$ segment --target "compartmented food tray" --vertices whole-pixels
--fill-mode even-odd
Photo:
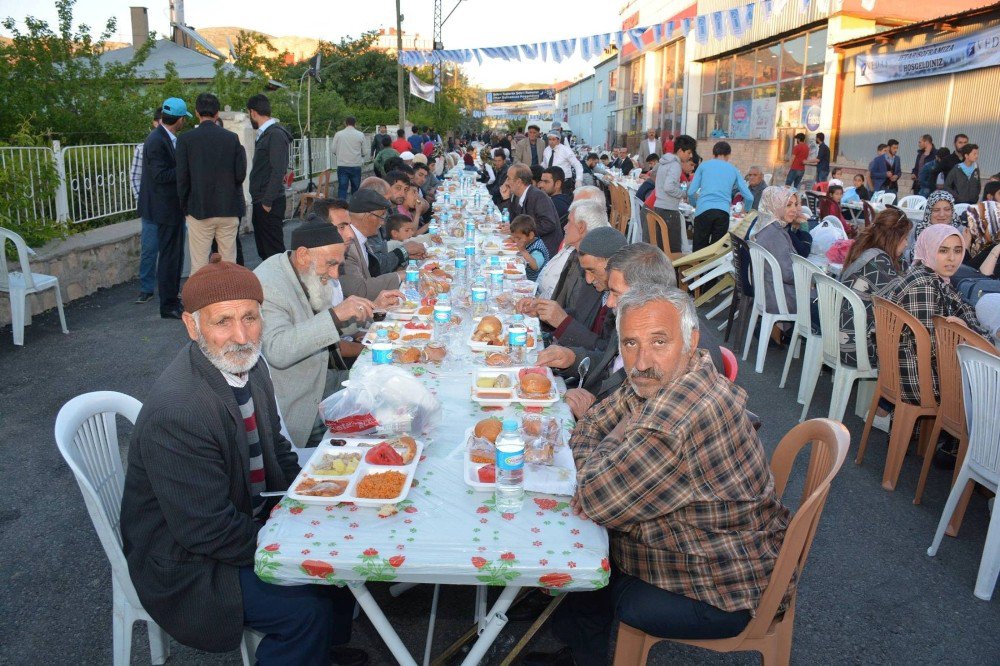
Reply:
[[[484,406],[506,406],[515,402],[528,407],[546,407],[558,402],[559,396],[551,368],[544,368],[545,373],[551,384],[547,397],[525,396],[521,390],[519,378],[519,370],[504,368],[495,369],[481,369],[477,371],[471,390],[471,397],[473,401]],[[490,379],[495,380],[501,376],[506,377],[507,386],[489,387],[480,386],[480,380]]]
[[[374,507],[400,502],[407,497],[423,450],[423,443],[416,441],[412,461],[403,465],[380,465],[365,461],[365,455],[378,444],[393,440],[384,438],[347,438],[345,446],[333,446],[327,441],[321,443],[290,486],[286,496],[291,499],[307,503],[327,504],[341,502],[348,502],[359,506]],[[399,491],[389,497],[368,497],[372,492],[365,492],[366,487],[378,490],[379,486],[398,485]],[[357,465],[353,470],[340,468],[335,461],[346,461],[357,455]],[[309,488],[331,493],[320,495],[303,494]]]
[[[423,345],[431,341],[433,334],[433,328],[419,329],[411,329],[406,327],[406,322],[376,322],[371,325],[362,340],[362,344],[369,347],[375,344],[377,332],[380,328],[389,329],[389,342],[393,347]]]

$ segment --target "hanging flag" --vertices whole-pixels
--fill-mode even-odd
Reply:
[[[774,11],[772,0],[763,0],[764,12],[764,18],[768,20],[773,13]]]
[[[621,50],[624,44],[624,38],[625,34],[624,31],[618,31],[616,34],[616,38],[615,43],[619,50]]]
[[[743,34],[744,30],[741,13],[739,8],[729,9],[728,13],[732,34],[739,39]]]
[[[540,57],[542,61],[547,61],[548,53],[548,43],[544,42],[539,44]]]
[[[724,16],[722,11],[716,11],[710,15],[713,34],[715,39],[719,40],[723,39],[726,35],[724,20]]]
[[[755,4],[751,3],[745,6],[745,13],[743,21],[745,30],[750,30],[752,26],[754,16]]]
[[[663,36],[663,24],[655,24],[651,29],[654,44],[658,44],[662,40]]]
[[[695,38],[697,43],[702,44],[706,44],[709,36],[708,17],[704,15],[700,15],[696,17],[695,26]]]
[[[681,23],[682,27],[682,31],[685,37],[689,36],[693,22],[691,18],[684,18]]]
[[[473,53],[479,65],[483,65],[483,55],[481,49],[473,49]]]
[[[667,40],[671,40],[675,29],[675,21],[666,21],[665,24],[665,32]]]
[[[810,0],[801,0],[800,10],[799,8],[800,13],[804,13],[808,11],[810,2]]]
[[[641,51],[643,49],[642,34],[644,29],[639,28],[637,29],[631,29],[627,32],[628,38],[636,49]]]
[[[524,57],[529,60],[535,60],[538,56],[538,50],[539,52],[538,44],[526,44],[521,46]]]
[[[409,75],[410,90],[410,94],[431,103],[435,102],[435,87],[433,83],[424,83],[411,71]]]
[[[580,39],[581,57],[585,60],[590,60],[593,54],[592,49],[594,41],[594,37],[585,37]]]

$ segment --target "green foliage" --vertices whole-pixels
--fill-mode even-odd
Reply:
[[[51,240],[65,237],[68,233],[67,225],[58,223],[50,217],[50,211],[54,210],[54,199],[58,185],[58,174],[52,160],[44,157],[42,151],[32,151],[32,155],[22,162],[0,160],[0,190],[4,195],[0,200],[0,227],[11,229],[21,235],[30,247],[39,247]],[[15,135],[21,146],[32,146],[39,139],[28,134],[23,123]],[[3,249],[9,259],[16,259],[16,250],[12,243],[7,243]]]

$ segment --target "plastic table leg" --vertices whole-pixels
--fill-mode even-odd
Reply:
[[[348,586],[369,619],[399,664],[403,666],[418,666],[416,662],[403,644],[398,635],[374,599],[364,583],[352,582]]]

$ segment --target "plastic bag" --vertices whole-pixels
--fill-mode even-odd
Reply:
[[[522,418],[522,424],[521,428],[525,443],[525,463],[548,465],[554,464],[555,450],[563,445],[560,423],[558,419],[531,414],[525,414]]]
[[[386,434],[419,434],[431,430],[439,424],[441,417],[441,403],[412,374],[401,368],[389,366],[374,366],[352,373],[349,385],[320,402],[319,415],[332,433],[343,435],[359,435],[375,431]]]
[[[808,231],[813,239],[811,253],[816,254],[824,255],[836,241],[846,239],[846,233],[840,228],[824,220]]]

